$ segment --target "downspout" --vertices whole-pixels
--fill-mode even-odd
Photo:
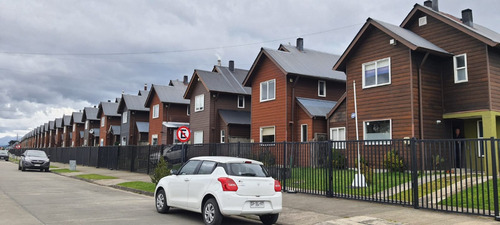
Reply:
[[[410,63],[410,101],[411,119],[411,137],[415,137],[415,123],[414,125],[415,120],[414,115],[415,117],[414,108],[414,102],[413,83],[413,60],[411,52],[413,50],[409,49],[408,48]]]
[[[293,144],[294,140],[294,131],[295,123],[294,125],[295,119],[295,87],[300,77],[299,76],[295,76],[295,79],[292,85],[292,90],[291,107],[292,107],[291,110],[292,118],[291,118],[293,122],[291,125],[291,141]]]
[[[420,139],[424,139],[423,122],[423,109],[422,104],[423,106],[422,89],[422,77],[421,70],[422,72],[422,67],[425,63],[428,57],[429,53],[427,52],[421,62],[418,68],[418,78],[419,96],[419,125]]]

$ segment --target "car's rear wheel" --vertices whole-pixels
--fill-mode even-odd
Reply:
[[[21,166],[22,165],[18,164],[18,170],[21,170]]]
[[[266,214],[268,215],[263,215],[259,216],[260,219],[263,224],[267,225],[271,225],[276,223],[278,219],[279,215],[280,214]]]
[[[220,225],[222,222],[223,217],[221,213],[220,212],[217,202],[214,198],[209,198],[205,203],[203,209],[203,215],[204,223],[207,225]]]
[[[48,167],[46,170],[45,168],[45,172],[49,172],[50,171]]]
[[[167,204],[166,196],[164,191],[165,190],[161,189],[157,192],[155,200],[156,208],[159,213],[167,213],[170,207]]]

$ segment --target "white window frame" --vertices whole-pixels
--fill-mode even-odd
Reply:
[[[423,26],[427,24],[427,17],[425,16],[421,16],[423,17],[419,17],[418,23],[419,21],[419,26]]]
[[[86,120],[85,123],[85,130],[88,130],[89,129],[89,125],[90,121],[88,120]]]
[[[263,142],[263,138],[262,133],[263,129],[269,128],[273,128],[274,130],[274,139],[272,143],[276,142],[276,130],[275,126],[263,126],[265,127],[260,127],[259,132],[260,132],[259,136],[260,138],[260,140],[261,144]]]
[[[391,59],[392,58],[388,57],[386,58],[385,58],[369,62],[365,63],[362,64],[362,77],[363,89],[368,88],[377,87],[381,86],[390,85],[392,80],[391,67]],[[388,60],[388,67],[389,79],[387,83],[377,84],[378,75],[377,73],[378,63],[379,63],[386,60]],[[375,78],[376,80],[374,85],[366,85],[365,78],[365,67],[372,64],[374,64],[375,68]]]
[[[105,122],[106,116],[102,116],[101,121],[101,127],[104,127],[105,126]]]
[[[276,79],[272,79],[272,80],[265,81],[260,83],[260,102],[262,102],[271,101],[276,99]],[[273,98],[269,98],[269,90],[271,89],[269,84],[271,83],[272,81],[272,87],[274,90],[274,94]],[[266,84],[267,90],[266,89],[267,96],[264,96],[267,98],[263,98],[263,84]]]
[[[245,108],[245,96],[243,95],[238,95],[237,100],[237,107],[240,108]],[[242,99],[242,105],[240,105],[240,99]]]
[[[478,147],[477,151],[478,157],[484,157],[485,148],[486,143],[481,140],[478,143]],[[484,123],[483,125],[482,120],[478,120],[476,123],[477,131],[477,138],[480,139],[484,139],[484,137],[485,136],[481,136],[481,132],[479,124],[481,123],[481,128],[482,126],[484,130]],[[482,134],[484,135],[484,133]]]
[[[63,128],[63,132],[64,134],[67,133],[67,126],[64,126]]]
[[[321,97],[326,97],[326,81],[320,80],[318,82],[318,96]],[[321,94],[321,88],[323,88],[323,94]]]
[[[193,133],[193,144],[203,144],[203,131],[196,131],[194,132]]]
[[[158,145],[158,134],[152,134],[151,139],[151,145],[155,146]],[[156,145],[155,143],[154,139],[155,140],[156,138]]]
[[[379,119],[375,120],[369,120],[363,121],[363,138],[365,145],[387,145],[391,144],[391,141],[374,141],[370,139],[366,139],[367,133],[366,129],[367,123],[372,122],[378,122],[385,121],[389,121],[389,138],[387,138],[387,140],[391,140],[392,138],[392,119]],[[385,140],[384,138],[383,140]]]
[[[126,112],[123,112],[122,117],[122,123],[124,124],[128,123],[128,111],[124,111]]]
[[[204,94],[199,95],[195,96],[195,112],[199,112],[204,110]]]
[[[225,130],[223,129],[221,130],[220,131],[220,143],[225,143],[225,138],[226,134],[225,136]]]
[[[75,147],[75,142],[73,140],[71,143],[71,147]]]
[[[190,105],[187,105],[187,116],[190,116]]]
[[[75,132],[76,130],[76,123],[74,123],[72,128],[72,132]]]
[[[344,127],[332,127],[334,128],[330,128],[330,140],[333,141],[345,141],[346,139],[346,128]],[[334,143],[334,144],[333,148],[338,149],[345,149],[345,142],[340,142],[342,143]],[[342,138],[340,135],[340,131],[343,130],[344,134],[344,135]],[[333,134],[335,130],[337,134],[337,136],[334,136]]]
[[[301,142],[307,142],[308,130],[308,125],[306,124],[301,124],[300,128],[301,132],[300,131],[301,135]],[[305,135],[304,132],[304,126],[306,129]]]
[[[155,104],[157,105],[153,105],[152,116],[153,119],[158,118],[159,118],[159,104]]]
[[[465,53],[463,54],[453,56],[454,77],[454,82],[457,83],[461,83],[468,82],[467,59],[467,54]],[[457,58],[459,58],[460,57],[464,57],[464,65],[466,66],[458,68],[457,65]],[[462,70],[462,68],[465,72],[465,80],[458,80],[458,70]]]
[[[104,139],[102,137],[100,140],[100,146],[104,146]]]

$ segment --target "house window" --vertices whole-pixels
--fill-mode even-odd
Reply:
[[[377,121],[365,121],[364,124],[364,139],[365,141],[370,140],[382,140],[391,139],[392,137],[391,120],[381,120]],[[389,144],[389,142],[384,142],[377,141],[373,142],[366,142],[366,144]]]
[[[152,118],[155,119],[153,118],[158,118],[159,116],[159,104],[157,104],[153,106]]]
[[[157,134],[153,134],[152,137],[152,141],[151,142],[153,146],[159,145],[158,144],[158,135]]]
[[[276,85],[275,79],[267,81],[265,81],[260,83],[260,101],[263,102],[273,100],[275,99],[275,95]]]
[[[466,54],[462,54],[453,57],[454,65],[454,79],[455,83],[459,83],[466,82],[468,81],[467,66],[467,59]]]
[[[187,105],[187,114],[189,117],[190,113],[190,105]]]
[[[64,126],[63,131],[63,133],[67,133],[67,126]]]
[[[391,83],[391,82],[390,59],[389,57],[384,59],[362,64],[363,82],[363,88],[375,87],[377,86],[386,85]]]
[[[104,139],[101,138],[100,141],[100,146],[104,146]]]
[[[72,131],[75,132],[76,130],[76,124],[73,124],[73,126]]]
[[[308,125],[306,124],[302,124],[301,127],[301,142],[307,142],[308,136]]]
[[[242,95],[238,95],[237,106],[239,108],[245,108],[245,96]]]
[[[221,130],[220,133],[220,143],[225,143],[225,130]]]
[[[127,141],[126,137],[122,137],[121,145],[124,146],[128,145],[127,144],[127,142],[125,141]]]
[[[477,135],[478,139],[483,139],[484,138],[483,129],[483,125],[482,120],[478,120],[477,123]],[[480,140],[478,143],[478,157],[484,157],[484,150],[486,143],[482,140]]]
[[[195,131],[194,133],[194,137],[193,144],[202,144],[203,142],[203,131]]]
[[[105,125],[105,121],[106,117],[104,115],[101,119],[101,127],[104,127]]]
[[[200,94],[202,95],[197,95],[195,98],[195,112],[203,111],[204,109],[204,94]]]
[[[333,146],[334,149],[345,149],[345,143],[344,141],[346,140],[345,133],[345,127],[337,127],[333,128],[330,128],[330,140],[334,141]]]
[[[122,117],[122,123],[124,124],[128,122],[128,112],[123,112]]]
[[[261,127],[260,130],[260,142],[275,142],[275,128],[274,126],[272,127]]]
[[[419,21],[419,26],[423,26],[427,24],[427,17],[426,16],[422,16],[421,18],[420,16],[418,23]]]
[[[321,97],[326,97],[326,82],[324,81],[318,81],[318,96]]]
[[[89,122],[91,121],[87,120],[85,123],[85,129],[88,130],[89,126]]]
[[[87,146],[88,144],[88,140],[86,138],[84,141],[84,146]],[[50,145],[50,144],[49,143],[49,145]]]
[[[73,140],[71,143],[71,147],[75,147],[75,144]]]

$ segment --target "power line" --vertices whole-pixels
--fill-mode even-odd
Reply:
[[[241,44],[229,45],[216,47],[196,48],[192,49],[172,50],[151,51],[137,52],[123,52],[85,53],[61,53],[39,52],[16,52],[0,51],[0,54],[25,55],[33,55],[56,56],[109,56],[132,55],[140,55],[161,54],[178,53],[191,52],[212,50],[230,48],[234,48],[254,45],[267,43],[286,40],[298,37],[296,36],[292,37],[288,37],[270,40]],[[312,36],[339,30],[361,25],[361,23],[354,24],[345,26],[322,31],[313,32],[300,35],[298,36]]]

